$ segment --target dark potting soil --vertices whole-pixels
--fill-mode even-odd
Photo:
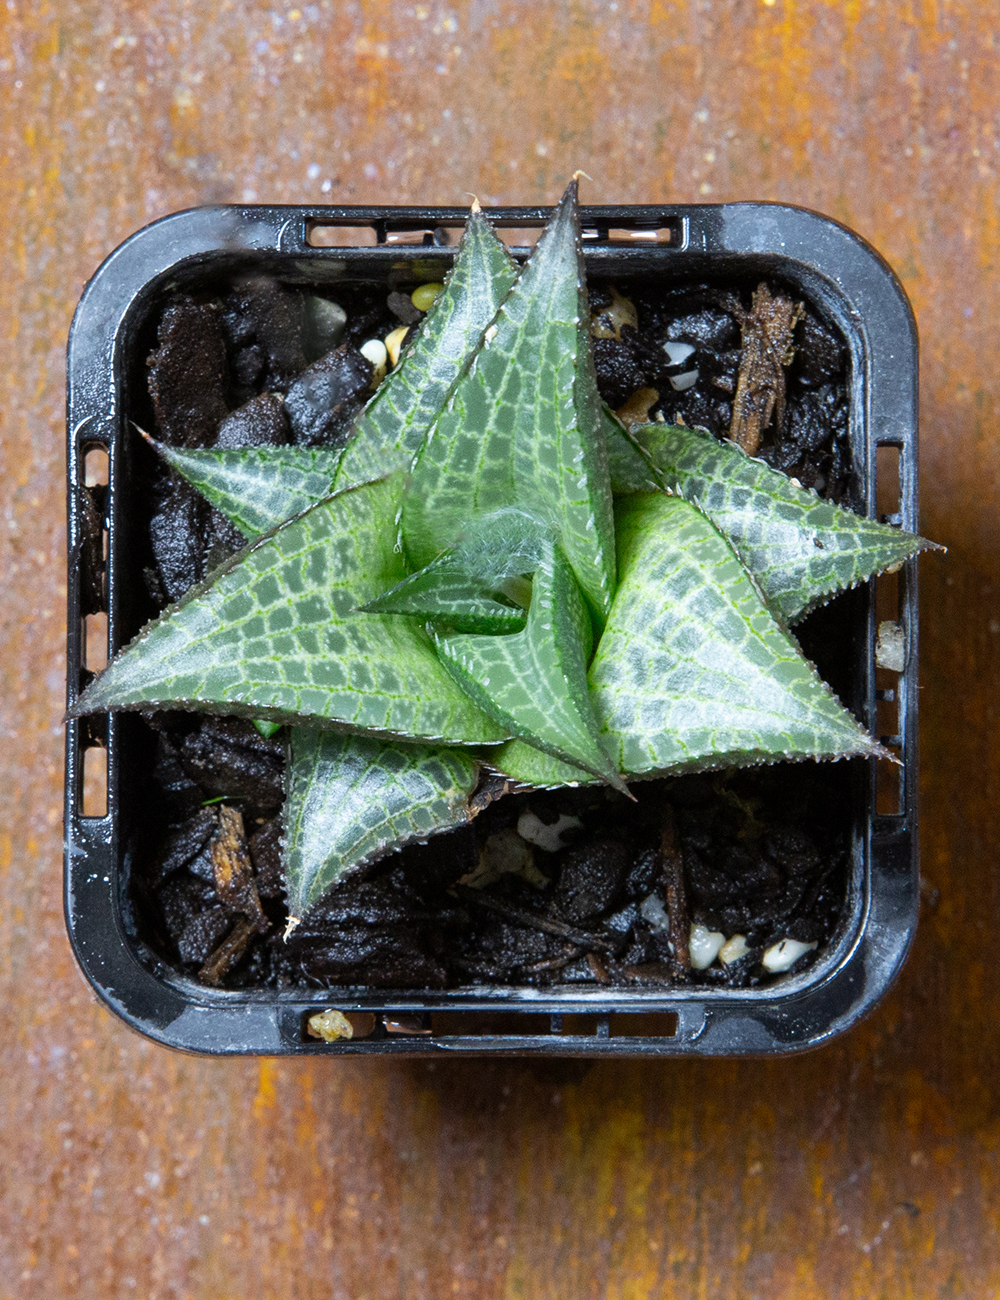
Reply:
[[[511,794],[497,777],[486,777],[472,804],[480,810],[468,826],[392,854],[332,890],[286,940],[280,849],[284,739],[265,739],[243,720],[173,712],[149,715],[144,818],[129,884],[137,929],[152,958],[208,983],[228,988],[349,985],[402,989],[465,985],[707,983],[746,988],[767,978],[761,955],[783,938],[816,945],[799,958],[796,971],[813,962],[837,929],[847,892],[852,775],[849,764],[798,763],[633,783],[636,804],[603,787]],[[186,446],[341,445],[371,390],[372,365],[359,349],[365,341],[420,322],[407,293],[381,286],[345,287],[323,298],[264,277],[243,277],[194,296],[176,293],[163,306],[148,360],[149,407],[138,421],[166,442]],[[661,291],[596,284],[590,305],[602,320],[594,356],[602,396],[616,410],[637,399],[648,416],[729,433],[742,358],[741,334],[757,285],[706,285]],[[782,372],[784,408],[765,431],[758,455],[833,501],[857,505],[847,432],[847,350],[839,334],[806,304],[794,327],[794,359]],[[189,486],[141,448],[139,481],[149,503],[146,618],[181,596],[243,542],[241,536]],[[852,658],[846,595],[797,628],[804,649],[842,698],[850,698]],[[686,951],[691,925],[747,941],[742,958],[692,972]]]

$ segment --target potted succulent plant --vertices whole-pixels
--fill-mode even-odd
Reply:
[[[407,844],[455,829],[514,790],[602,790],[619,818],[646,780],[801,759],[892,758],[825,685],[789,629],[812,610],[886,569],[897,569],[927,544],[914,535],[826,500],[753,455],[782,404],[800,306],[762,282],[749,304],[732,295],[725,304],[743,333],[739,364],[731,380],[731,438],[665,419],[657,390],[638,389],[614,413],[601,398],[594,362],[595,342],[632,328],[633,304],[611,284],[591,311],[575,179],[524,266],[518,267],[475,204],[447,281],[411,294],[414,319],[348,353],[340,343],[276,400],[271,392],[249,398],[238,427],[223,421],[211,447],[154,442],[176,485],[182,480],[212,506],[215,534],[243,545],[138,633],[70,704],[74,725],[103,712],[175,710],[247,719],[288,753],[279,844],[269,823],[271,866],[279,852],[287,941],[341,881]],[[785,971],[816,945],[788,935],[751,954],[746,934],[715,932],[688,915],[672,812],[659,814],[660,844],[630,910],[604,906],[531,909],[532,924],[563,945],[563,956],[536,965],[556,974],[586,958],[600,993],[623,968],[646,995],[632,1010],[664,1004],[693,969],[753,963],[762,976]],[[223,796],[185,824],[182,852],[199,859],[225,922],[201,978],[214,985],[272,923],[261,901],[253,836],[234,801]],[[627,946],[587,932],[587,918],[659,931],[663,963],[628,964]],[[470,900],[480,874],[531,875],[507,827],[504,864],[478,863],[446,892]],[[326,436],[350,364],[375,391],[359,415]],[[339,1011],[314,1006],[306,1021],[322,1039],[351,1041],[356,1025]],[[574,828],[525,812],[514,839],[535,844]],[[336,339],[335,305],[320,296],[311,307],[315,330]],[[663,344],[684,392],[690,344]],[[473,901],[516,922],[526,909],[479,894]],[[389,1042],[396,1020],[363,1023],[372,1047]],[[337,1004],[354,1013],[375,1004],[358,989]],[[396,1042],[428,1037],[429,1024],[419,1019]],[[272,431],[289,418],[297,440],[289,444]]]

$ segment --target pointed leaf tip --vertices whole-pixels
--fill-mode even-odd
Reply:
[[[847,510],[792,482],[787,475],[746,454],[737,445],[696,429],[655,423],[634,430],[630,438],[640,449],[658,483],[696,503],[728,538],[760,586],[773,611],[791,625],[828,599],[932,545],[923,539]],[[626,467],[624,453],[617,460],[619,480],[628,481],[632,463]],[[629,490],[641,487],[642,467],[637,461]]]
[[[148,439],[160,456],[189,482],[245,536],[251,538],[269,532],[330,494],[342,450],[322,447],[271,446],[237,449],[191,449],[171,447]]]
[[[425,632],[411,620],[355,611],[406,575],[393,544],[401,483],[395,477],[332,496],[249,548],[206,588],[145,628],[87,689],[72,711],[74,716],[99,710],[161,704],[282,721],[311,718],[342,729],[465,744],[494,743],[507,735],[474,705],[441,665]]]
[[[454,544],[470,520],[515,505],[539,516],[551,525],[599,624],[607,615],[615,585],[614,522],[603,418],[594,369],[575,194],[571,185],[485,334],[471,364],[463,371],[414,462],[402,517],[403,538],[412,566],[421,569]]]
[[[658,494],[629,498],[620,511],[619,538],[622,574],[613,609],[589,673],[594,708],[619,771],[638,774],[709,765],[744,765],[793,756],[827,758],[880,754],[881,746],[861,728],[803,656],[796,642],[776,623],[729,543],[698,508],[679,497]]]
[[[309,727],[296,727],[292,734],[287,800],[283,811],[286,889],[290,914],[302,918],[324,893],[347,874],[406,844],[458,826],[470,819],[468,802],[478,778],[478,764],[463,751],[336,734]]]
[[[336,487],[345,488],[380,477],[391,469],[408,467],[477,343],[517,276],[517,266],[480,211],[472,209],[453,266],[445,281],[445,288],[434,303],[400,361],[369,402],[345,451],[337,473]]]

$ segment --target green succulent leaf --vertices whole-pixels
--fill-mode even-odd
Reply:
[[[698,508],[679,497],[658,494],[632,497],[621,505],[618,534],[621,580],[608,624],[588,674],[595,710],[618,768],[628,774],[652,774],[679,768],[752,764],[796,756],[822,758],[884,753],[839,702],[804,657],[792,637],[776,623],[730,544]]]
[[[552,526],[581,588],[601,624],[609,609],[615,583],[613,512],[604,435],[604,420],[593,367],[576,195],[576,183],[572,183],[519,278],[484,335],[482,345],[458,381],[415,460],[402,518],[404,543],[413,565],[422,568],[454,544],[472,519],[513,505],[540,517]]]
[[[475,209],[468,219],[454,267],[447,278],[445,288],[431,308],[418,333],[364,411],[337,471],[336,488],[341,489],[382,477],[385,473],[409,464],[467,360],[515,280],[518,268],[481,213]]]
[[[256,543],[217,572],[208,588],[194,591],[176,608],[146,627],[86,691],[73,709],[73,716],[104,709],[168,706],[231,713],[275,721],[316,720],[339,729],[459,743],[493,743],[507,734],[479,710],[442,667],[425,632],[411,620],[358,612],[358,608],[406,575],[394,543],[394,524],[401,492],[400,475],[329,498]]]
[[[343,449],[271,446],[242,449],[183,449],[152,442],[160,455],[218,509],[249,539],[272,530],[330,494],[335,474]]]
[[[436,643],[440,656],[472,698],[505,728],[550,754],[576,764],[618,788],[625,788],[601,741],[587,687],[586,666],[590,648],[590,622],[587,609],[568,563],[556,544],[552,544],[536,569],[526,627],[522,633],[504,636],[436,635]]]
[[[774,612],[791,624],[836,594],[933,545],[921,538],[861,516],[821,499],[816,493],[796,486],[786,475],[745,454],[737,445],[695,429],[653,423],[633,431],[633,437],[648,457],[662,483],[697,504],[729,539],[765,594]]]
[[[448,623],[455,631],[503,634],[522,630],[526,621],[525,610],[530,602],[530,583],[520,587],[525,600],[517,600],[518,580],[530,575],[551,551],[553,540],[549,526],[526,511],[510,508],[470,521],[456,546],[364,608],[371,610],[412,614]]]
[[[502,600],[502,593],[489,589],[480,581],[459,570],[450,556],[443,557],[418,573],[407,578],[390,590],[363,607],[366,612],[414,616],[434,622],[444,623],[456,631],[495,634],[521,631],[526,623],[525,610]]]
[[[529,574],[549,555],[554,538],[552,530],[543,518],[517,507],[509,507],[468,521],[449,554],[457,568],[486,582],[498,583],[506,579]]]
[[[470,818],[468,802],[478,778],[477,762],[461,750],[395,742],[301,726],[293,728],[287,794],[283,816],[286,885],[290,917],[298,919],[332,886],[350,872],[406,844],[462,824]]]

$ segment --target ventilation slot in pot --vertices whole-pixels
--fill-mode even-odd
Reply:
[[[109,479],[109,460],[107,448],[102,444],[91,444],[85,449],[83,465],[85,485],[89,487],[100,486],[107,486]]]
[[[901,758],[903,749],[901,694],[908,650],[906,626],[901,616],[904,574],[899,571],[882,574],[875,581],[875,622],[876,732],[882,743]],[[876,449],[876,507],[878,518],[894,527],[901,525],[901,447],[897,444],[880,444]],[[892,762],[879,761],[876,770],[875,811],[879,816],[897,816],[904,812],[904,794],[901,769]]]
[[[78,579],[80,598],[80,683],[82,687],[107,665],[109,640],[106,575],[108,555],[107,500],[109,476],[109,454],[105,444],[87,443],[82,450],[80,485],[77,490]],[[100,818],[107,815],[108,763],[106,746],[107,718],[103,714],[79,720],[77,727],[80,749],[78,807],[82,817]]]
[[[340,217],[325,221],[321,218],[307,218],[305,238],[306,246],[320,248],[347,248],[386,246],[451,247],[458,243],[465,216],[453,218],[450,214],[433,225],[418,217],[379,218],[348,224]],[[665,212],[648,217],[646,212],[631,225],[613,225],[583,208],[582,238],[585,247],[613,245],[637,248],[668,245],[673,248],[684,248],[688,241],[688,220]],[[516,225],[503,225],[503,208],[496,213],[494,232],[511,249],[528,249],[536,243],[550,211],[540,208],[537,220],[523,221]]]
[[[667,217],[661,219],[662,224],[647,226],[623,227],[600,224],[583,230],[583,240],[585,244],[596,243],[606,243],[618,245],[644,246],[665,244],[676,246],[683,242],[683,222],[678,218]]]
[[[375,247],[379,242],[375,226],[368,223],[356,225],[331,225],[316,221],[307,222],[306,236],[307,246],[323,248],[360,247]]]
[[[105,611],[86,615],[83,620],[81,655],[83,666],[92,674],[98,673],[106,666],[108,659],[108,618]]]
[[[358,225],[336,225],[314,220],[307,223],[306,242],[310,247],[329,248],[391,246],[398,247],[448,247],[458,242],[459,232],[442,225],[431,227],[424,224],[394,223],[382,219]]]
[[[104,818],[107,814],[108,770],[107,751],[103,746],[93,745],[83,750],[82,757],[82,776],[79,800],[80,816],[87,818]]]
[[[582,1040],[603,1041],[626,1038],[652,1041],[676,1038],[678,1031],[678,1014],[664,1011],[599,1013],[573,1012],[544,1013],[488,1010],[372,1013],[353,1011],[343,1012],[317,1008],[301,1015],[299,1041],[317,1046],[324,1037],[328,1043],[344,1044],[352,1039],[372,1039],[384,1041],[429,1040],[445,1043],[480,1039],[501,1045],[504,1039],[520,1043],[533,1039],[538,1045],[572,1042],[577,1047]]]

